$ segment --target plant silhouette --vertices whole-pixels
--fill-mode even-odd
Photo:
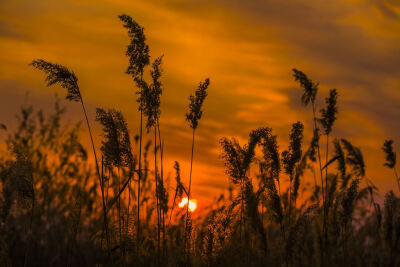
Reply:
[[[34,60],[30,65],[45,73],[46,86],[58,85],[66,90],[66,99],[81,104],[94,157],[89,157],[81,135],[82,129],[80,123],[71,124],[64,119],[65,109],[57,98],[53,109],[45,110],[23,105],[16,119],[16,127],[0,126],[5,147],[0,156],[0,266],[296,266],[400,266],[400,198],[391,190],[381,193],[373,183],[362,150],[353,140],[341,138],[334,129],[339,115],[338,100],[339,90],[330,89],[322,107],[316,107],[320,97],[319,85],[298,69],[293,69],[293,78],[303,91],[300,101],[312,111],[310,118],[312,132],[307,132],[308,122],[295,121],[285,127],[289,140],[282,150],[282,140],[268,124],[250,131],[244,145],[239,137],[229,136],[219,138],[220,158],[227,176],[226,188],[230,188],[228,197],[223,193],[196,213],[189,210],[193,189],[192,181],[197,181],[193,166],[195,146],[210,84],[210,78],[203,79],[190,97],[185,118],[190,128],[191,142],[190,166],[187,170],[176,161],[172,163],[165,159],[165,142],[169,142],[161,126],[161,98],[168,85],[164,80],[163,65],[168,59],[162,55],[152,60],[143,27],[127,15],[120,15],[119,19],[128,33],[129,40],[125,53],[128,58],[126,72],[135,84],[140,121],[137,134],[130,130],[125,116],[120,111],[106,107],[96,109],[95,121],[101,129],[101,145],[95,146],[91,121],[87,114],[77,76],[67,67],[40,59]],[[382,168],[392,169],[400,192],[400,182],[397,171],[397,152],[394,140],[382,140]],[[172,180],[167,165],[173,170]]]

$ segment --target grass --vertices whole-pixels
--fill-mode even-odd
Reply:
[[[143,27],[127,15],[120,15],[120,20],[128,31],[129,41],[126,52],[128,60],[127,74],[131,76],[137,88],[137,101],[141,119],[139,133],[132,138],[128,125],[122,113],[114,109],[98,108],[95,121],[102,126],[102,144],[96,149],[91,132],[91,128],[75,73],[64,66],[41,60],[33,60],[32,65],[46,74],[47,86],[58,85],[67,90],[66,99],[81,103],[93,150],[94,166],[79,138],[80,125],[65,124],[62,119],[65,109],[56,101],[53,112],[36,111],[33,107],[22,107],[18,119],[18,127],[13,131],[0,123],[0,130],[8,133],[5,141],[7,148],[0,156],[0,266],[396,266],[400,265],[400,200],[393,191],[386,192],[383,204],[375,201],[378,190],[366,175],[366,167],[361,149],[348,140],[331,135],[338,113],[338,90],[331,89],[324,106],[317,111],[318,85],[300,70],[293,69],[294,82],[298,82],[303,91],[301,102],[312,107],[313,133],[311,140],[305,140],[303,123],[297,121],[291,126],[289,146],[283,150],[279,147],[279,138],[269,126],[250,131],[247,144],[241,144],[234,138],[220,139],[221,154],[232,189],[228,198],[222,195],[204,212],[204,216],[194,220],[188,209],[176,209],[176,204],[184,197],[191,198],[196,131],[203,114],[203,106],[210,82],[208,78],[199,84],[193,95],[189,96],[189,109],[186,115],[192,134],[190,174],[188,184],[183,184],[179,162],[173,165],[176,173],[174,186],[164,178],[164,148],[160,128],[162,84],[162,55],[151,62]],[[382,150],[383,166],[394,170],[395,186],[400,186],[394,140],[384,140]],[[143,126],[154,133],[154,140],[143,143]],[[320,150],[322,134],[324,135],[325,159],[323,164]],[[153,166],[149,164],[150,153],[154,155]],[[316,181],[319,173],[320,184]]]

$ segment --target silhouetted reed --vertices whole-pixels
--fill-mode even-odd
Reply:
[[[103,130],[104,140],[102,142],[101,150],[104,158],[104,166],[111,171],[114,167],[118,169],[118,192],[121,192],[121,188],[120,173],[122,167],[129,167],[129,176],[128,180],[130,180],[133,174],[134,168],[134,160],[131,148],[130,138],[126,122],[121,112],[112,109],[108,111],[97,107],[96,114],[96,121],[100,122],[103,126]],[[119,233],[119,239],[120,247],[122,247],[122,235],[121,212],[121,197],[118,193],[118,211]],[[108,211],[112,206],[113,205],[108,205]]]
[[[400,193],[400,179],[397,173],[396,166],[396,154],[393,149],[393,145],[394,141],[392,140],[385,140],[384,144],[382,148],[385,154],[385,158],[386,162],[385,161],[384,166],[389,167],[387,168],[393,169],[397,183],[399,191]]]
[[[152,70],[150,70],[150,74],[152,78],[152,84],[149,86],[147,91],[145,92],[143,100],[145,104],[144,113],[147,118],[147,122],[146,127],[148,132],[152,126],[154,129],[154,171],[156,187],[157,220],[158,234],[158,248],[160,251],[160,237],[162,220],[160,219],[165,215],[161,211],[166,209],[161,209],[161,201],[163,198],[165,204],[165,194],[163,184],[163,179],[159,179],[158,171],[157,164],[157,125],[159,133],[160,133],[159,122],[159,118],[161,113],[160,108],[160,98],[163,90],[162,86],[162,82],[160,80],[162,73],[162,68],[161,66],[163,55],[155,60],[152,64]],[[159,134],[160,143],[158,147],[162,150],[162,147],[160,134]],[[165,230],[163,233],[163,237],[165,237]],[[161,150],[161,156],[162,158],[162,151]]]
[[[190,122],[190,126],[192,129],[192,140],[191,159],[189,179],[188,190],[188,204],[186,208],[186,217],[189,218],[189,205],[190,201],[191,185],[193,165],[194,147],[195,133],[198,123],[202,116],[203,110],[202,112],[202,107],[205,99],[208,94],[207,89],[210,83],[209,78],[205,78],[204,82],[200,82],[197,90],[196,90],[194,95],[189,95],[189,110],[186,114],[186,121]],[[189,227],[186,227],[185,236],[185,244],[188,237]],[[187,218],[187,224],[189,224],[189,220]]]
[[[138,250],[140,239],[140,195],[141,197],[140,185],[142,177],[142,139],[143,117],[144,103],[143,99],[148,89],[147,84],[143,80],[143,76],[144,68],[150,63],[149,48],[146,42],[146,38],[144,32],[144,28],[142,27],[128,15],[123,14],[118,17],[124,23],[123,27],[128,29],[128,35],[130,39],[130,44],[127,46],[126,55],[129,59],[129,64],[126,71],[127,74],[131,75],[139,90],[136,92],[140,97],[136,100],[139,104],[140,116],[139,150],[138,164],[139,168],[137,200],[137,219],[136,223],[137,233],[137,248]]]
[[[326,107],[320,110],[321,114],[321,118],[319,119],[320,125],[321,123],[323,129],[326,136],[326,152],[325,167],[324,165],[325,171],[325,191],[324,196],[325,194],[324,209],[324,217],[325,225],[324,229],[325,233],[325,238],[326,246],[328,246],[328,233],[329,229],[327,229],[328,225],[327,224],[327,219],[329,210],[328,209],[328,178],[329,156],[329,134],[331,133],[333,125],[336,120],[336,116],[338,111],[337,108],[337,100],[338,94],[336,89],[331,89],[329,92],[329,97],[325,98]]]
[[[170,224],[172,216],[172,213],[174,209],[177,197],[178,199],[182,199],[182,196],[184,192],[187,197],[187,193],[185,188],[181,180],[180,171],[180,166],[178,162],[176,161],[175,160],[174,168],[176,173],[175,178],[176,183],[175,190],[174,198],[173,203],[171,209],[169,221],[168,225]]]
[[[336,90],[337,89],[331,89],[329,93],[329,97],[325,99],[326,107],[321,109],[321,119],[319,120],[324,130],[326,137],[326,163],[325,172],[326,170],[325,177],[325,184],[327,184],[328,168],[329,146],[329,134],[331,133],[333,125],[336,119],[336,115],[338,111],[337,108],[337,98],[338,94]],[[325,196],[327,193],[327,186],[325,189]]]
[[[103,126],[103,133],[105,140],[102,141],[102,145],[101,150],[103,153],[104,159],[104,163],[105,167],[110,168],[116,167],[119,168],[124,167],[128,167],[133,171],[133,154],[131,150],[130,136],[128,131],[127,124],[121,112],[111,109],[107,111],[101,108],[97,108],[96,113],[96,121],[100,122]]]
[[[290,180],[289,189],[289,227],[290,225],[292,206],[292,186],[295,186],[297,191],[299,184],[299,180],[293,181],[294,175],[294,171],[296,164],[300,161],[302,153],[301,142],[302,144],[304,126],[299,122],[292,125],[292,129],[290,135],[290,144],[288,150],[282,151],[282,161],[285,171],[285,173],[289,175]],[[291,185],[294,183],[295,182],[295,185]]]
[[[305,90],[301,98],[302,103],[306,106],[311,102],[313,115],[314,127],[314,138],[315,136],[317,150],[320,173],[321,184],[323,200],[324,200],[324,191],[325,193],[322,171],[322,165],[320,153],[319,138],[319,128],[317,124],[318,120],[316,114],[316,105],[315,101],[318,90],[318,83],[314,83],[307,75],[297,69],[293,69],[293,75],[296,81],[300,82],[300,86]]]
[[[100,172],[98,160],[91,129],[85,106],[81,94],[80,89],[78,85],[78,79],[74,73],[74,72],[69,70],[68,68],[58,64],[54,64],[41,59],[37,59],[39,60],[34,60],[29,64],[47,74],[46,80],[47,82],[47,87],[56,84],[60,84],[63,88],[67,89],[67,93],[66,98],[71,101],[81,102],[82,107],[83,111],[86,121],[89,133],[93,151],[95,162],[98,179],[102,194],[104,225],[107,237],[107,245],[109,239],[108,235],[108,231],[106,210],[106,206],[104,196],[104,187],[102,182],[102,178]]]

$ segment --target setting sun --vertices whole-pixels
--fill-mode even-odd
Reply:
[[[189,209],[192,213],[195,209],[196,211],[197,205],[197,200],[195,199],[191,199],[189,202]],[[186,206],[188,202],[188,198],[184,197],[186,198],[183,198],[179,204],[179,207],[182,208]]]

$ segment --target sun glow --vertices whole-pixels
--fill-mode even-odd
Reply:
[[[197,206],[197,200],[195,199],[190,199],[189,204],[189,211],[194,212],[192,211],[196,210]],[[186,198],[183,198],[179,204],[178,204],[180,208],[182,208],[186,206],[188,202],[188,198],[184,197]]]

